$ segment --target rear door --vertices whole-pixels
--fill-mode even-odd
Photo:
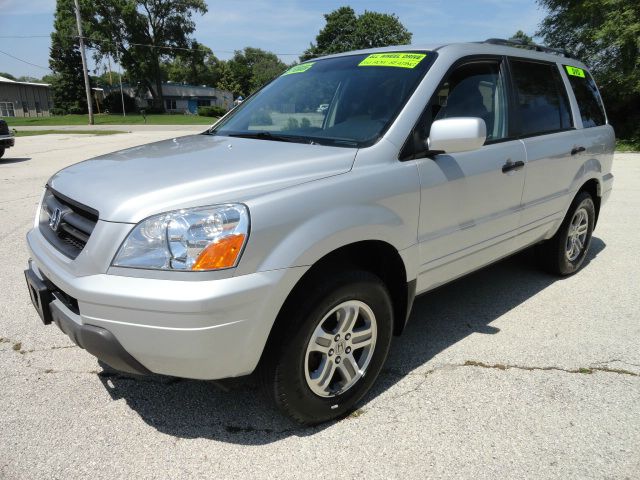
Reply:
[[[611,167],[615,145],[615,137],[612,127],[608,125],[604,106],[599,92],[594,80],[586,70],[574,66],[563,64],[564,75],[574,95],[582,127],[585,151],[583,156],[586,161],[593,159],[599,164],[597,167],[602,175],[602,196],[606,197],[612,185]]]
[[[514,104],[515,122],[518,134],[525,146],[527,159],[526,175],[522,203],[520,226],[521,233],[516,241],[518,247],[529,244],[545,234],[556,220],[564,216],[573,181],[579,168],[583,140],[582,133],[575,128],[575,120],[572,115],[568,95],[558,65],[554,63],[527,59],[509,58],[514,96]]]

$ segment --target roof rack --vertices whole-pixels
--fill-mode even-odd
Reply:
[[[525,48],[533,50],[540,52],[551,53],[564,56],[570,58],[574,56],[565,49],[558,49],[545,46],[533,43],[526,43],[521,40],[517,39],[509,39],[491,38],[478,43],[518,47]]]

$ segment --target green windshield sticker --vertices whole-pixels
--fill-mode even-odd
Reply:
[[[370,55],[360,62],[358,66],[393,67],[407,68],[410,69],[415,68],[426,56],[426,54],[410,53],[381,53]]]
[[[580,68],[569,66],[565,66],[566,70],[569,75],[584,78],[586,78],[584,70]]]
[[[316,62],[308,62],[310,63],[305,63],[292,67],[286,71],[283,75],[286,75],[299,73],[303,73],[310,69],[314,64]]]

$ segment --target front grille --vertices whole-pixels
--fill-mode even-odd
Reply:
[[[74,201],[48,187],[43,200],[40,215],[39,228],[44,237],[57,249],[70,258],[75,259],[84,248],[98,220],[98,212],[91,208]]]

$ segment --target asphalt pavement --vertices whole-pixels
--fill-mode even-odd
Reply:
[[[538,271],[530,251],[522,253],[418,298],[407,331],[395,341],[381,378],[358,410],[346,419],[314,428],[299,428],[266,404],[251,379],[220,386],[214,383],[157,377],[134,378],[114,372],[77,347],[54,326],[43,327],[31,305],[22,274],[28,258],[24,235],[33,223],[37,203],[47,178],[62,167],[113,150],[189,133],[180,126],[107,136],[53,135],[18,138],[0,165],[0,479],[215,478],[325,478],[474,478],[640,478],[640,202],[640,154],[616,154],[614,193],[602,210],[587,263],[579,274],[562,280]]]

